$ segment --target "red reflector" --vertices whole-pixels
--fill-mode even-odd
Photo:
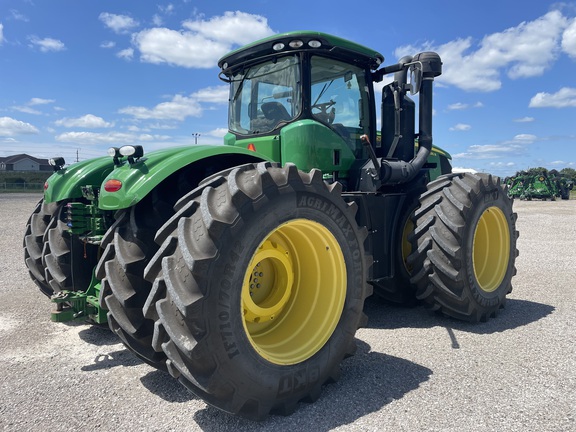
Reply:
[[[48,182],[46,181],[44,184],[44,190],[47,190],[49,186]]]
[[[250,143],[247,148],[248,150],[253,151],[254,151],[255,153],[256,149],[253,143]]]
[[[110,180],[109,180],[105,183],[104,188],[107,192],[115,192],[121,189],[122,185],[122,182],[118,180],[112,179]]]

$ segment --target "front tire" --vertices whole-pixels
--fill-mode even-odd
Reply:
[[[416,213],[416,228],[412,239],[414,251],[408,260],[414,267],[412,282],[417,286],[416,297],[431,309],[462,320],[474,322],[483,321],[495,316],[500,308],[504,307],[506,295],[512,291],[511,279],[515,275],[516,241],[518,234],[515,227],[517,216],[512,209],[512,202],[500,185],[499,178],[484,174],[455,174],[440,177],[428,185],[428,190],[421,198],[421,207]]]
[[[227,412],[258,420],[273,412],[289,415],[300,400],[314,401],[319,396],[322,384],[338,379],[340,362],[355,351],[354,334],[365,318],[361,308],[367,295],[364,241],[367,232],[358,228],[355,219],[356,204],[347,204],[340,198],[340,184],[326,185],[317,169],[307,174],[298,171],[295,166],[278,167],[269,163],[245,165],[232,170],[225,176],[215,176],[179,202],[180,211],[158,233],[157,240],[163,240],[162,246],[147,268],[146,277],[153,282],[153,288],[144,310],[147,317],[155,321],[154,334],[155,347],[166,353],[168,371],[193,392],[210,404]]]

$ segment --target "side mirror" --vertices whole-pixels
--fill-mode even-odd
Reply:
[[[409,83],[410,91],[411,95],[415,95],[419,93],[422,81],[422,71],[421,67],[419,63],[415,62],[410,67],[410,76]]]

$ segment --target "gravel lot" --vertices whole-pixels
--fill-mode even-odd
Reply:
[[[235,418],[206,405],[169,376],[139,361],[105,328],[80,324],[62,324],[50,322],[51,305],[30,279],[23,261],[22,239],[26,222],[40,194],[0,194],[0,429],[11,431],[115,430],[178,431],[341,430],[390,431],[576,431],[576,200],[549,202],[515,202],[519,231],[517,271],[507,305],[497,318],[476,326],[429,314],[421,308],[406,309],[389,306],[371,298],[366,305],[370,325],[357,333],[359,353],[343,362],[340,382],[327,386],[316,404],[302,404],[292,417],[272,416],[262,424]]]

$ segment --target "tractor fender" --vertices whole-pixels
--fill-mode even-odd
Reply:
[[[134,163],[125,162],[121,165],[116,167],[102,182],[100,191],[99,208],[103,210],[117,210],[127,208],[136,204],[161,183],[171,175],[191,164],[201,162],[211,163],[225,158],[228,167],[250,162],[271,161],[270,157],[239,147],[216,145],[197,145],[192,147],[179,147],[160,150],[148,153]],[[106,183],[112,180],[120,183],[121,187],[115,191],[107,191]]]
[[[66,199],[72,199],[83,197],[81,186],[91,185],[99,187],[103,180],[114,168],[112,158],[108,157],[102,157],[72,164],[68,167],[57,171],[47,179],[44,189],[44,202],[57,202]]]

